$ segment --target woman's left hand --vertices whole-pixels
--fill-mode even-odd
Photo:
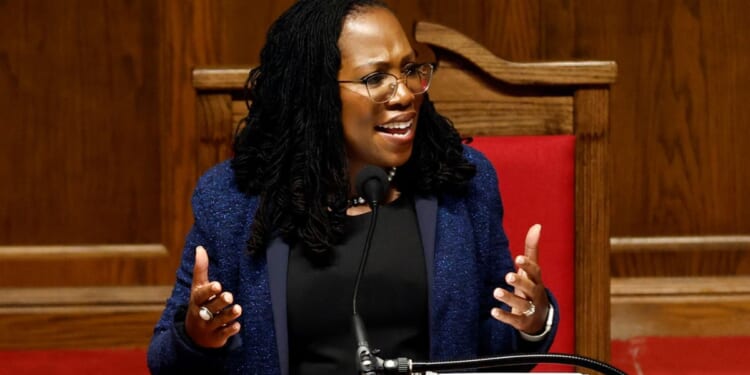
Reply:
[[[541,270],[538,264],[538,246],[541,229],[541,225],[535,224],[528,231],[525,242],[525,254],[515,257],[517,272],[509,272],[505,277],[506,282],[514,288],[514,293],[510,293],[502,288],[496,288],[493,294],[495,298],[511,307],[510,313],[499,308],[493,308],[491,313],[494,318],[510,325],[518,330],[530,335],[536,335],[544,329],[550,303],[541,276]]]

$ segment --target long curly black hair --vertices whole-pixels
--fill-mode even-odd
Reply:
[[[244,125],[235,138],[232,166],[239,189],[246,194],[259,196],[259,207],[256,212],[247,246],[252,254],[262,254],[272,236],[280,236],[291,245],[300,245],[309,254],[326,254],[343,237],[347,198],[350,187],[341,113],[342,106],[337,78],[341,63],[338,42],[344,20],[347,16],[371,7],[388,7],[380,0],[300,0],[275,21],[268,32],[266,43],[261,52],[260,66],[252,71],[249,78],[251,104]],[[437,113],[428,95],[424,93],[411,159],[401,167],[393,182],[403,193],[420,194],[462,193],[476,169],[462,155],[462,141],[450,121]]]

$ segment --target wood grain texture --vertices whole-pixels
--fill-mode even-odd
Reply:
[[[77,246],[73,245],[61,246],[0,246],[0,260],[51,260],[62,259],[67,260],[83,258],[135,258],[164,257],[169,255],[167,249],[161,244],[126,244],[122,245],[81,245]]]
[[[0,292],[4,297],[0,304],[0,309],[27,308],[31,307],[48,308],[88,306],[131,305],[146,306],[163,303],[170,296],[171,286],[132,286],[130,287],[88,287],[46,288],[0,288]]]
[[[0,293],[6,297],[0,303],[0,349],[40,349],[116,347],[146,347],[154,325],[160,316],[163,305],[170,292],[171,287],[84,287],[80,288],[0,288]]]
[[[608,360],[610,355],[609,346],[610,331],[607,325],[597,323],[610,321],[609,292],[609,230],[610,226],[609,205],[609,170],[608,166],[609,124],[609,92],[607,87],[579,89],[575,94],[576,138],[575,226],[576,230],[575,240],[576,244],[575,266],[576,304],[576,352],[604,361]]]
[[[216,70],[215,67],[198,67],[192,70],[193,83],[192,81],[193,87],[197,90],[213,90],[230,89],[235,87],[238,81],[247,80],[251,67],[249,66],[228,67],[221,70]]]
[[[160,154],[164,151],[160,116],[165,112],[161,98],[159,20],[161,14],[157,3],[148,1],[122,1],[95,2],[80,0],[63,3],[12,0],[0,3],[0,66],[0,92],[9,93],[0,104],[4,117],[0,146],[10,157],[0,159],[0,177],[9,182],[0,187],[0,286],[107,285],[148,283],[173,279],[173,267],[163,267],[171,246],[161,235],[170,225],[162,215],[163,171]]]
[[[750,335],[750,323],[746,318],[750,310],[750,277],[689,277],[685,278],[656,277],[652,278],[612,278],[612,338],[617,339],[627,339],[640,336],[741,336]]]
[[[115,260],[77,259],[71,262],[41,260],[0,262],[0,285],[19,286],[146,284],[172,284],[184,237],[191,225],[190,194],[204,164],[196,164],[201,137],[194,113],[198,105],[191,83],[191,68],[208,65],[256,65],[267,27],[293,0],[258,3],[238,0],[176,2],[75,0],[63,3],[34,0],[0,0],[0,87],[3,118],[0,145],[8,157],[0,159],[0,174],[6,182],[0,189],[0,246],[57,246],[104,244],[159,244],[169,250],[169,259]],[[750,109],[743,100],[750,96],[750,28],[744,17],[745,1],[551,0],[389,0],[390,5],[410,35],[415,20],[425,20],[454,28],[495,54],[516,62],[563,60],[617,60],[619,77],[610,94],[612,199],[611,232],[617,238],[750,235],[750,172],[745,161],[750,145]],[[701,246],[673,251],[614,252],[611,271],[619,276],[749,274],[750,261],[745,250]],[[231,102],[235,125],[242,102]],[[424,45],[415,45],[419,53],[431,54]],[[477,118],[477,106],[466,118]]]
[[[6,157],[0,159],[0,177],[7,182],[0,188],[0,245],[52,245],[60,243],[97,243],[160,242],[159,189],[160,164],[156,162],[159,154],[158,95],[156,60],[156,9],[151,1],[114,2],[91,2],[79,0],[65,3],[34,1],[6,1],[0,14],[4,36],[0,42],[0,55],[4,69],[0,69],[0,90],[3,94],[3,134],[0,145]],[[0,273],[13,272],[0,267]]]
[[[728,236],[675,236],[653,237],[611,237],[612,257],[612,273],[613,277],[686,276],[737,275],[750,275],[750,236],[742,235]]]
[[[159,83],[157,67],[158,37],[156,4],[150,1],[110,2],[73,1],[67,2],[25,1],[13,0],[0,3],[0,23],[3,35],[0,41],[0,83],[3,135],[0,139],[0,147],[8,157],[0,158],[0,178],[7,182],[0,186],[0,245],[52,245],[72,243],[156,243],[160,241],[160,180]],[[0,264],[0,274],[13,273]]]
[[[466,63],[443,58],[430,88],[430,96],[439,112],[450,118],[460,133],[475,135],[569,134],[573,134],[573,100],[569,90],[561,90],[555,94],[550,88],[540,89],[509,85],[501,79],[494,81],[479,73],[467,68]]]
[[[205,171],[220,161],[230,158],[232,154],[232,147],[235,124],[234,120],[231,95],[225,93],[213,94],[206,93],[201,95],[198,101],[197,115],[198,121],[197,125],[200,136],[199,140],[198,161],[198,171]],[[247,115],[247,109],[244,105],[244,112],[243,117]],[[244,78],[239,80],[244,83]]]
[[[59,308],[41,309],[37,308],[21,309],[17,308],[9,309],[0,308],[0,350],[19,349],[54,349],[73,348],[77,349],[96,348],[147,348],[155,324],[163,308],[163,303],[143,307],[131,306]]]
[[[750,190],[750,171],[743,161],[750,147],[750,134],[745,127],[750,121],[750,110],[743,101],[750,93],[750,25],[746,22],[741,9],[747,4],[741,0],[705,1],[658,1],[639,0],[631,1],[562,0],[550,2],[550,8],[545,8],[545,25],[550,25],[544,48],[548,58],[604,58],[616,60],[620,68],[620,77],[612,92],[612,155],[614,176],[612,222],[613,235],[619,237],[717,235],[750,234],[750,203],[744,191]]]
[[[743,235],[725,236],[674,236],[652,237],[612,237],[610,241],[613,253],[628,252],[668,252],[703,251],[707,252],[720,251],[726,249],[734,249],[746,251],[750,251],[750,236]]]
[[[560,85],[571,84],[601,84],[614,82],[616,75],[616,64],[610,61],[582,62],[571,63],[567,62],[517,63],[499,58],[486,48],[462,34],[437,24],[426,22],[418,22],[415,31],[415,38],[417,42],[429,44],[438,47],[448,49],[460,54],[496,79],[513,84],[556,84]]]
[[[413,42],[413,28],[416,22],[423,21],[437,23],[456,30],[489,49],[493,54],[515,61],[540,61],[539,41],[540,37],[539,18],[541,5],[539,0],[528,0],[524,1],[504,0],[487,1],[483,0],[464,0],[460,1],[448,0],[388,0],[387,2],[400,20]],[[415,43],[417,51],[429,55],[433,53],[424,46]]]

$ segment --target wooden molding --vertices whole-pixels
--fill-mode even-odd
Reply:
[[[546,84],[550,85],[585,84],[609,84],[614,83],[617,75],[617,66],[615,62],[609,61],[553,62],[531,63],[520,63],[507,61],[496,56],[490,51],[475,41],[456,31],[441,25],[427,22],[418,22],[415,31],[415,37],[416,41],[458,53],[497,79],[512,84]]]
[[[192,71],[193,81],[193,87],[197,90],[216,90],[237,89],[237,82],[244,82],[247,80],[249,73],[252,68],[248,66],[236,67],[229,66],[218,69],[215,65],[211,67],[197,67]]]
[[[726,277],[663,277],[613,278],[611,282],[611,293],[612,309],[611,330],[613,339],[627,339],[640,336],[741,336],[750,335],[750,322],[746,318],[750,312],[750,277],[730,276]]]
[[[729,249],[746,251],[750,252],[750,236],[746,235],[724,235],[722,236],[669,236],[647,237],[612,237],[610,241],[612,253],[637,252],[654,252],[673,251],[677,252],[686,251],[712,251]]]
[[[0,301],[0,309],[6,309],[26,308],[31,306],[40,307],[48,307],[81,306],[140,305],[144,306],[155,305],[162,307],[171,290],[171,286],[126,286],[122,287],[77,287],[55,288],[0,288],[0,293],[3,297]]]
[[[649,237],[615,237],[610,239],[612,254],[611,267],[613,277],[661,277],[735,275],[750,276],[750,235],[724,235],[722,236],[671,236]]]
[[[0,349],[99,348],[132,347],[144,348],[148,345],[154,326],[160,316],[172,286],[159,286],[141,287],[128,287],[37,288],[0,288],[3,297],[0,301]]]
[[[169,255],[166,247],[161,244],[124,244],[122,245],[66,245],[44,246],[0,246],[0,261],[19,260],[50,260],[90,258],[140,258],[165,257]]]

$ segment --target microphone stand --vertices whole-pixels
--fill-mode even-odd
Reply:
[[[369,375],[375,375],[378,371],[383,369],[383,360],[373,355],[370,349],[367,341],[366,332],[363,321],[357,312],[357,297],[360,283],[367,260],[377,218],[378,210],[378,205],[376,200],[371,203],[372,214],[360,263],[356,278],[355,283],[352,301],[353,321],[353,325],[355,336],[357,343],[357,362],[359,366],[360,374]]]
[[[357,344],[356,361],[358,365],[360,374],[371,375],[382,373],[383,365],[383,360],[376,356],[370,349],[367,339],[364,324],[357,311],[357,298],[360,284],[367,261],[377,219],[379,205],[379,201],[385,198],[388,187],[387,177],[382,169],[368,165],[357,175],[357,189],[360,194],[367,202],[371,208],[372,213],[360,262],[355,281],[352,299],[353,327]]]
[[[517,354],[464,360],[450,361],[422,362],[417,362],[409,361],[410,369],[409,374],[426,373],[433,373],[437,371],[463,370],[470,369],[482,369],[520,365],[533,365],[542,363],[553,364],[561,364],[572,365],[596,371],[606,375],[627,375],[626,373],[608,364],[589,358],[576,355],[556,353],[533,353],[531,354]],[[405,373],[391,370],[383,373]]]
[[[377,218],[380,199],[384,197],[388,189],[385,174],[382,170],[369,166],[361,172],[357,187],[372,209],[372,214],[354,286],[352,301],[352,317],[354,333],[357,342],[356,361],[361,375],[392,374],[434,374],[438,371],[443,371],[493,368],[507,366],[537,364],[541,363],[573,365],[602,373],[606,375],[627,375],[626,373],[608,364],[586,357],[568,354],[552,353],[518,354],[464,360],[425,362],[415,362],[408,358],[384,359],[377,356],[377,350],[371,350],[367,338],[363,321],[357,312],[357,299],[359,287],[367,261]]]

